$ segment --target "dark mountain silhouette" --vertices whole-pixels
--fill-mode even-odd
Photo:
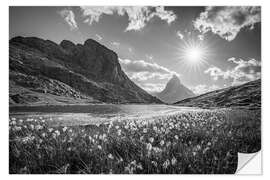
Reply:
[[[181,100],[187,98],[195,96],[193,92],[187,88],[181,83],[179,78],[175,75],[173,75],[173,76],[168,82],[164,90],[159,93],[156,94],[157,97],[161,100],[167,103],[173,103]]]
[[[51,41],[33,37],[14,37],[9,42],[9,47],[10,89],[10,104],[54,104],[99,102],[114,103],[162,103],[160,100],[152,96],[132,82],[122,70],[116,53],[97,42],[91,39],[86,40],[83,44],[75,44],[64,39],[59,45]]]
[[[260,108],[261,106],[261,79],[257,79],[259,80],[252,81],[238,86],[234,86],[210,92],[191,98],[185,99],[181,101],[175,103],[176,105],[187,106],[202,107],[206,108],[213,107],[239,107],[256,108]]]

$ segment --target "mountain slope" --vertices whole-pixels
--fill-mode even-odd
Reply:
[[[181,100],[187,98],[195,96],[193,92],[187,88],[180,82],[179,78],[175,75],[167,82],[165,89],[159,93],[156,94],[156,96],[164,102],[169,103],[173,103]]]
[[[147,93],[130,80],[122,70],[118,60],[117,54],[99,43],[91,39],[86,40],[83,44],[75,44],[66,40],[62,41],[59,45],[51,41],[33,37],[16,37],[10,40],[9,47],[10,91],[16,89],[27,89],[31,96],[35,97],[39,93],[49,97],[50,95],[77,100],[83,99],[89,102],[127,103],[161,103],[161,101]],[[25,99],[23,93],[13,91],[10,95],[11,104],[27,104],[19,99]],[[29,98],[34,100],[28,104],[33,104],[41,101],[37,98]],[[22,98],[14,98],[16,95]],[[43,99],[46,103],[50,103]]]
[[[173,104],[184,106],[205,107],[237,107],[235,106],[241,107],[256,108],[260,108],[261,106],[261,79],[257,79],[259,80],[252,81],[238,86],[230,87],[227,88],[214,91],[191,98],[185,99],[181,101],[175,103]]]

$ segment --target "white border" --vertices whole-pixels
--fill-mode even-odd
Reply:
[[[96,1],[84,0],[10,0],[4,0],[0,6],[1,20],[0,37],[1,35],[1,51],[0,80],[1,84],[0,91],[0,97],[1,101],[0,105],[1,119],[1,126],[0,135],[1,141],[0,156],[1,162],[0,164],[1,178],[4,179],[8,178],[13,179],[17,178],[34,179],[39,178],[43,179],[52,178],[62,178],[66,179],[83,178],[87,179],[92,178],[99,178],[122,179],[153,178],[163,179],[168,178],[173,179],[186,178],[190,179],[197,178],[207,179],[226,178],[244,178],[242,179],[256,178],[265,179],[269,174],[268,168],[270,167],[269,163],[267,163],[267,159],[270,160],[269,154],[270,150],[268,141],[270,124],[269,114],[270,100],[269,96],[270,92],[270,84],[269,80],[270,76],[270,71],[266,69],[270,67],[270,59],[269,54],[270,48],[269,35],[270,31],[269,24],[270,10],[268,0],[229,0],[225,1],[217,0],[173,0],[129,0],[100,0]],[[49,176],[39,175],[38,177],[35,175],[28,176],[8,175],[8,99],[8,41],[9,37],[8,26],[9,22],[8,15],[8,6],[70,6],[72,5],[76,6],[81,5],[164,5],[187,6],[191,5],[193,6],[204,5],[202,6],[211,5],[261,5],[262,7],[262,102],[263,106],[262,113],[263,116],[262,121],[262,140],[263,174],[262,176],[228,175],[206,175],[202,176],[192,175],[166,175],[166,177],[162,175],[133,176],[119,175],[107,176],[109,175],[99,175],[85,176],[73,175]]]

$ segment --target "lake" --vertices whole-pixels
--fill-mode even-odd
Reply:
[[[24,120],[28,118],[39,118],[49,122],[53,125],[59,126],[60,125],[65,125],[69,126],[74,125],[83,125],[101,123],[107,122],[112,120],[133,119],[143,118],[141,119],[156,117],[178,113],[192,111],[199,111],[203,109],[188,107],[184,107],[169,105],[161,105],[151,104],[147,105],[135,104],[92,104],[90,105],[67,105],[37,106],[18,106],[9,108],[10,112],[10,117],[20,118]]]

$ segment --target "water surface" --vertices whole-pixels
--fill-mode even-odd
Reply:
[[[132,104],[127,105],[111,104],[94,104],[90,105],[68,105],[64,106],[60,105],[48,106],[24,106],[10,107],[10,117],[14,117],[23,119],[30,118],[37,118],[46,120],[50,121],[55,125],[83,125],[97,123],[101,123],[113,120],[131,119],[146,118],[151,118],[160,116],[169,115],[182,112],[193,111],[197,111],[201,109],[199,109],[188,107],[183,107],[168,105],[150,105]]]

